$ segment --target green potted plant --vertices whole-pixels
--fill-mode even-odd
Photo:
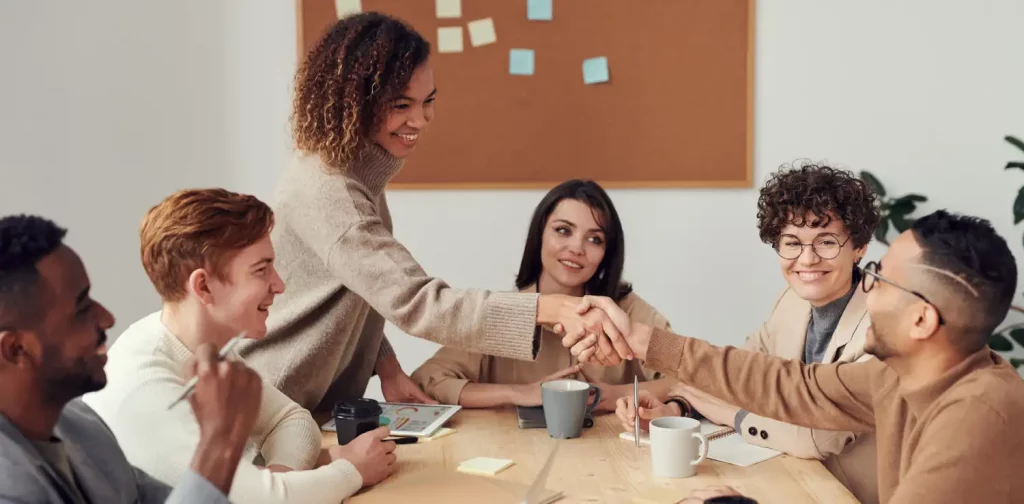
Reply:
[[[917,204],[928,201],[925,196],[913,193],[897,197],[888,196],[884,187],[874,175],[867,171],[861,171],[859,176],[876,194],[879,198],[880,202],[881,219],[874,233],[875,240],[889,246],[887,237],[892,229],[898,234],[910,228],[916,218],[911,216],[917,209]]]
[[[1024,321],[1006,325],[998,330],[989,338],[989,347],[1006,357],[1024,376]],[[1013,204],[1014,225],[1024,221],[1024,186],[1022,186]],[[1024,154],[1024,142],[1013,136],[1008,135],[1004,139]],[[1009,161],[1003,169],[1019,169],[1024,170],[1024,161]],[[1010,315],[1019,319],[1024,312],[1024,308],[1013,304]]]

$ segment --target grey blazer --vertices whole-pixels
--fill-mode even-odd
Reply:
[[[63,441],[72,468],[82,487],[82,493],[91,503],[81,503],[64,480],[42,457],[33,444],[4,416],[0,414],[0,503],[23,504],[50,503],[101,504],[136,503],[140,504],[165,503],[228,504],[226,496],[201,476],[191,471],[187,472],[177,487],[172,488],[129,464],[111,431],[95,412],[77,398],[68,404],[62,412],[55,429],[55,435]]]

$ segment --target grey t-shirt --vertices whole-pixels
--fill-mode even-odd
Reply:
[[[52,438],[48,441],[31,441],[42,457],[65,481],[81,502],[90,502],[85,497],[80,488],[72,470],[65,446],[61,440],[56,438]]]

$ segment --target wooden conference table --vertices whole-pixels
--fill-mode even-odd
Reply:
[[[679,501],[695,489],[727,484],[762,504],[781,503],[792,504],[805,503],[856,504],[856,498],[831,475],[820,462],[783,455],[745,468],[708,459],[698,466],[697,476],[683,479],[662,479],[653,477],[650,471],[650,447],[620,439],[621,425],[612,413],[595,416],[595,424],[576,439],[563,440],[547,480],[547,489],[562,491],[565,496],[558,503],[602,502],[615,503],[650,503]],[[432,495],[439,489],[458,485],[459,478],[479,478],[455,472],[460,462],[476,457],[511,459],[516,463],[493,478],[518,483],[524,489],[533,481],[555,442],[544,429],[518,429],[514,407],[494,410],[461,410],[446,424],[457,432],[441,438],[397,447],[398,468],[392,476],[377,486],[350,499],[352,503],[401,501],[412,504],[428,502],[486,502],[490,504],[519,501],[521,494],[512,499],[498,495],[485,501],[464,497]],[[323,431],[323,447],[337,445],[335,432]],[[321,425],[327,418],[320,416],[316,419]]]

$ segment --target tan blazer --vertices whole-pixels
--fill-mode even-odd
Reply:
[[[810,429],[751,414],[743,419],[740,432],[748,443],[772,448],[797,457],[818,459],[862,502],[872,504],[879,502],[876,465],[875,437],[873,433],[859,433]],[[778,297],[768,320],[753,334],[747,338],[743,348],[787,359],[803,360],[806,334],[811,316],[811,304],[796,294],[790,287]],[[823,358],[823,363],[833,363],[862,361],[873,357],[864,353],[866,332],[870,322],[866,308],[866,295],[860,288],[856,288],[836,327]]]
[[[533,362],[484,355],[450,347],[442,347],[410,376],[428,395],[445,404],[457,404],[463,387],[468,383],[528,384],[579,362],[561,344],[561,337],[543,328],[537,358]],[[583,365],[584,374],[592,379],[613,385],[632,383],[635,375],[641,382],[661,378],[660,374],[643,366],[638,360],[622,362],[619,366],[607,367],[589,363]],[[670,325],[665,318],[635,293],[630,293],[618,303],[633,321],[668,330]],[[585,380],[581,375],[576,377]]]

